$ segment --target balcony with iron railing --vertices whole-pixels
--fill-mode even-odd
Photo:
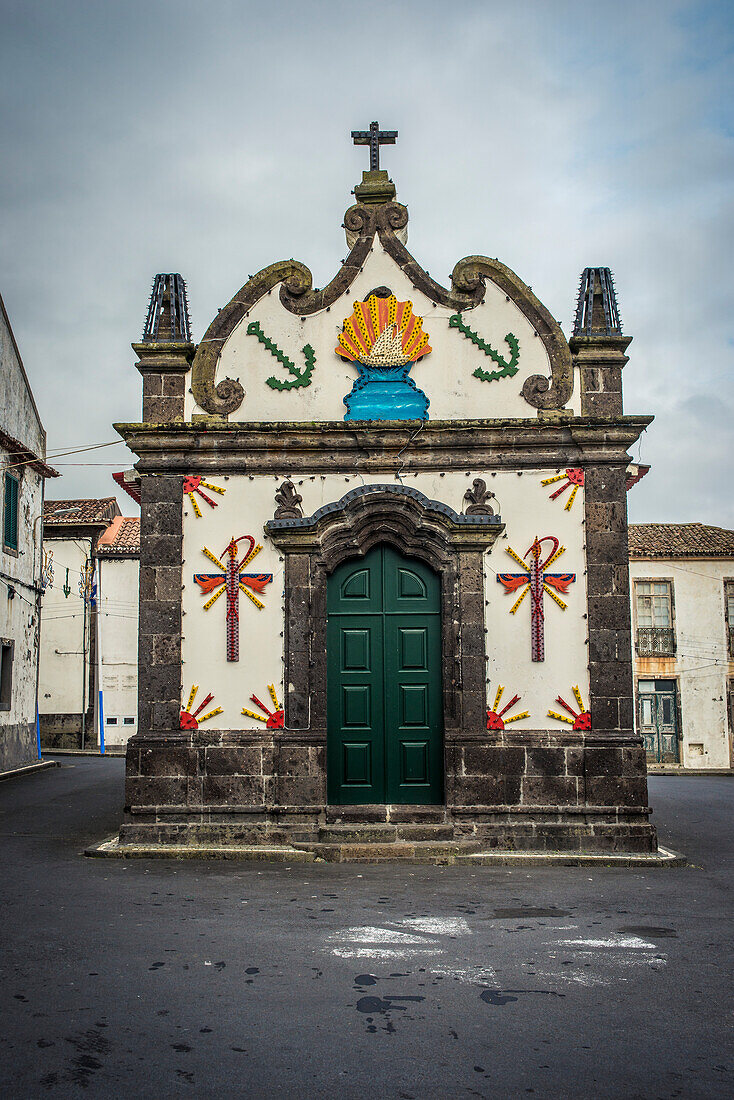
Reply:
[[[654,656],[674,656],[676,651],[675,634],[672,627],[641,627],[637,629],[636,642],[637,655],[641,657]]]

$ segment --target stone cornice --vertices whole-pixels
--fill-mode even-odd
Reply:
[[[496,419],[417,422],[410,421],[324,422],[231,423],[213,420],[162,424],[120,423],[113,425],[139,460],[135,467],[141,474],[238,473],[279,475],[296,469],[313,472],[394,472],[399,468],[413,472],[453,469],[480,470],[609,464],[626,465],[629,460],[626,452],[653,420],[651,416],[597,417],[568,417],[561,419]]]
[[[175,372],[174,373],[188,372],[196,350],[196,345],[190,342],[174,341],[161,342],[145,341],[131,344],[132,348],[140,358],[136,366],[141,374],[148,372],[157,373]]]

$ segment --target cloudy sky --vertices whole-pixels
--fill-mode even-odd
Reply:
[[[499,257],[528,282],[570,333],[579,274],[586,265],[606,265],[614,270],[625,332],[634,337],[624,378],[626,411],[657,415],[635,455],[654,469],[629,497],[633,521],[702,521],[734,528],[733,456],[734,354],[732,172],[734,7],[728,2],[620,0],[601,6],[575,0],[397,0],[372,3],[271,0],[0,0],[0,149],[0,286],[48,434],[49,453],[114,440],[111,422],[139,419],[141,382],[129,344],[140,337],[153,273],[179,270],[187,281],[195,339],[253,271],[290,255],[309,265],[316,285],[325,285],[345,253],[341,219],[365,162],[365,150],[352,147],[348,133],[377,119],[401,137],[382,157],[411,213],[409,249],[444,283],[457,258],[477,252]],[[64,478],[50,486],[50,496],[104,496],[114,490],[109,473],[133,462],[121,446],[58,459]]]

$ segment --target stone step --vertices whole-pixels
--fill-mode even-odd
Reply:
[[[340,844],[357,843],[370,843],[393,844],[402,842],[429,841],[453,841],[453,826],[447,823],[435,824],[391,824],[340,824],[328,825],[319,829],[319,841],[323,843],[336,843]]]
[[[295,845],[308,850],[314,857],[330,862],[380,863],[387,862],[404,862],[443,865],[452,864],[458,855],[472,850],[469,846],[450,842],[437,842],[423,841],[407,842],[398,840],[390,843],[315,843]]]
[[[326,812],[327,824],[441,824],[446,822],[446,810],[444,806],[410,805],[381,805],[354,805],[328,806]]]

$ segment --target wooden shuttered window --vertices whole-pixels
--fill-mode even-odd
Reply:
[[[4,547],[14,550],[18,550],[18,516],[19,494],[19,479],[14,475],[6,472],[4,478],[3,538]]]

